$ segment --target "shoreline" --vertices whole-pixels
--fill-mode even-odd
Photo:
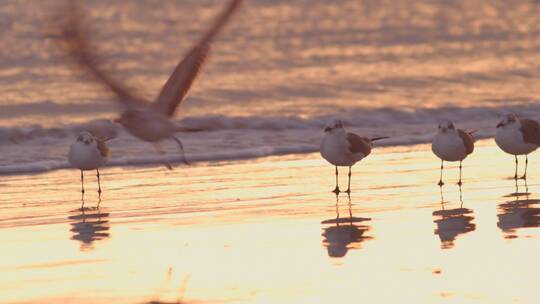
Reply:
[[[320,152],[318,147],[303,146],[291,147],[262,147],[249,150],[225,152],[220,155],[212,154],[211,157],[203,155],[198,157],[194,155],[186,154],[186,157],[192,165],[202,164],[207,166],[232,162],[255,161],[263,158],[285,156],[306,155]],[[160,167],[166,161],[177,168],[182,168],[187,166],[183,165],[182,157],[173,155],[175,151],[169,151],[169,155],[161,156],[156,154],[149,156],[136,156],[125,159],[113,159],[108,161],[102,168],[145,168]],[[0,166],[0,176],[34,175],[38,175],[59,170],[75,169],[66,161],[44,161],[44,163],[34,163],[27,165],[16,164],[16,165]],[[386,143],[381,141],[374,145],[374,151],[383,148],[395,149],[426,145],[432,143],[428,140],[409,143],[402,143],[394,144],[395,138],[389,138]],[[494,141],[492,136],[482,136],[480,132],[476,132],[481,136],[475,136],[476,142]]]

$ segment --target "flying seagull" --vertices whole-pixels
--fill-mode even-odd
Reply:
[[[536,150],[540,145],[540,124],[538,121],[530,119],[520,119],[514,114],[508,114],[498,123],[495,139],[497,145],[505,152],[515,156],[515,172],[514,179],[518,179],[518,159],[517,155],[525,155],[526,159],[524,175],[520,178],[526,179],[528,160],[528,154]]]
[[[164,154],[158,142],[167,139],[172,139],[178,144],[184,163],[189,164],[185,158],[182,142],[173,134],[184,129],[171,122],[171,118],[180,104],[185,98],[194,81],[199,73],[211,50],[212,42],[241,4],[242,0],[231,0],[217,17],[213,24],[206,32],[198,42],[184,57],[177,65],[173,72],[162,88],[154,102],[147,101],[144,97],[132,95],[132,90],[112,77],[102,69],[97,56],[92,50],[87,28],[83,28],[81,24],[81,15],[76,7],[71,7],[71,12],[67,17],[62,29],[62,37],[69,55],[97,81],[114,93],[116,101],[122,105],[124,110],[120,117],[114,121],[121,124],[132,135],[144,141],[152,143],[157,152]],[[169,163],[164,163],[168,168],[172,168]]]
[[[372,146],[372,142],[377,140],[389,138],[387,137],[366,138],[346,131],[341,120],[335,119],[328,124],[324,130],[325,134],[320,145],[320,152],[323,158],[335,166],[336,182],[336,186],[333,192],[337,194],[340,192],[338,181],[338,166],[345,166],[349,167],[348,179],[348,187],[345,192],[350,193],[351,171],[351,167],[356,163],[366,157],[371,153]]]
[[[462,163],[465,158],[474,151],[474,139],[472,135],[475,132],[468,132],[460,129],[456,129],[454,125],[451,121],[446,120],[440,123],[438,127],[438,131],[432,142],[432,151],[437,157],[441,159],[440,176],[440,180],[438,184],[440,186],[444,185],[442,177],[444,166],[444,161],[454,162],[455,161],[459,161],[459,180],[457,184],[461,186],[462,184]]]

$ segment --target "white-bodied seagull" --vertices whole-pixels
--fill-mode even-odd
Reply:
[[[495,139],[497,145],[505,152],[515,156],[515,173],[514,178],[518,179],[518,155],[526,155],[525,169],[524,174],[521,178],[526,179],[528,163],[528,154],[536,150],[540,145],[540,124],[538,121],[530,119],[520,119],[514,114],[507,114],[498,124]]]
[[[438,125],[438,131],[432,142],[432,151],[441,161],[439,186],[444,185],[442,178],[444,166],[444,161],[454,162],[459,160],[459,180],[457,184],[461,186],[462,184],[462,163],[464,159],[474,151],[474,139],[472,135],[473,132],[468,132],[460,129],[456,129],[454,125],[451,121],[445,120]]]
[[[340,192],[338,181],[338,166],[344,166],[349,167],[348,179],[348,187],[346,192],[350,194],[351,171],[351,167],[356,163],[369,155],[373,146],[372,142],[378,140],[388,138],[386,137],[366,138],[346,131],[341,120],[335,119],[330,122],[324,129],[325,134],[320,145],[320,152],[323,158],[335,166],[336,182],[336,186],[333,192],[337,194]]]

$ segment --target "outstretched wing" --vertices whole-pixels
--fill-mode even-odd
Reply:
[[[471,134],[460,129],[457,130],[457,131],[459,135],[465,146],[467,155],[472,153],[474,150],[474,139]]]
[[[206,33],[196,46],[191,49],[180,63],[176,67],[172,74],[167,81],[158,96],[153,106],[156,111],[170,116],[173,115],[177,107],[185,98],[193,82],[197,76],[210,51],[211,44],[216,35],[224,26],[239,6],[242,0],[231,0],[225,9],[217,18],[214,24]]]
[[[521,122],[521,127],[520,129],[523,135],[524,142],[540,145],[540,124],[538,121],[530,119],[523,119],[519,121]]]
[[[62,18],[61,37],[66,50],[71,57],[75,59],[78,64],[82,67],[98,81],[103,85],[114,93],[118,101],[128,108],[138,107],[147,103],[142,98],[133,95],[127,87],[113,78],[100,68],[98,57],[94,52],[90,44],[89,31],[87,28],[83,28],[81,22],[83,15],[80,9],[76,6],[75,1],[70,1],[70,4],[66,10],[66,16]]]
[[[353,133],[347,133],[347,137],[346,138],[350,145],[349,147],[349,151],[354,154],[358,153],[362,153],[365,157],[370,154],[371,150],[371,147],[370,140],[366,138],[363,138]]]

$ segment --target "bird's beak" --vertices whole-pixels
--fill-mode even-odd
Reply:
[[[497,124],[496,128],[498,128],[503,126],[505,125],[501,122]]]

